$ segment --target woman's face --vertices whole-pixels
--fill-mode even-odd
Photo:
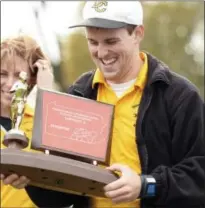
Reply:
[[[1,63],[1,72],[0,70],[1,78],[1,109],[8,108],[10,108],[12,96],[14,96],[9,92],[14,83],[19,79],[19,74],[22,70],[23,71],[27,72],[28,76],[28,80],[30,80],[30,76],[31,76],[28,63],[22,58],[16,55],[17,56],[15,56],[11,58],[6,57],[2,58]]]

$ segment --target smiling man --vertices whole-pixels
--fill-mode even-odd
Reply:
[[[112,136],[112,143],[109,170],[121,172],[121,177],[114,182],[104,187],[106,198],[92,198],[46,190],[30,186],[25,188],[33,201],[40,207],[65,207],[73,204],[75,208],[89,207],[90,208],[113,207],[157,208],[161,207],[172,208],[193,207],[198,208],[203,207],[205,194],[204,187],[205,174],[204,167],[205,162],[204,133],[204,104],[197,91],[196,87],[184,78],[174,73],[162,62],[150,54],[140,51],[140,45],[144,35],[143,12],[140,2],[136,1],[100,1],[94,2],[88,1],[83,11],[84,22],[71,27],[85,27],[89,50],[97,67],[95,71],[85,73],[67,90],[71,94],[115,105],[115,112]],[[19,180],[9,182],[17,188],[26,181]]]

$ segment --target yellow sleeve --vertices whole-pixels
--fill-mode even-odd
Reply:
[[[6,130],[2,125],[0,125],[1,129],[0,128],[1,132],[1,149],[5,148],[5,146],[3,144],[3,139],[7,131]]]
[[[37,207],[30,199],[25,190],[23,189],[20,190],[13,188],[9,185],[3,185],[3,183],[1,180],[1,207],[7,208],[16,207],[28,208],[33,208]],[[25,114],[23,119],[21,125],[20,129],[24,131],[29,139],[31,139],[32,134],[33,122],[33,118],[34,112],[31,108],[27,107],[26,111],[28,112]],[[5,148],[2,143],[4,135],[5,135],[6,131],[5,129],[1,127],[1,148]],[[30,142],[29,145],[26,149],[29,151],[30,151]]]
[[[28,111],[30,112],[25,114],[23,119],[22,120],[20,128],[26,135],[29,140],[29,144],[27,148],[24,150],[29,149],[30,149],[31,144],[32,132],[33,126],[33,122],[34,116],[33,109],[32,109],[28,107],[27,106],[26,111]]]
[[[24,118],[22,120],[20,128],[26,135],[29,140],[29,144],[27,148],[23,149],[26,151],[39,152],[39,151],[31,149],[31,144],[32,134],[34,118],[34,110],[31,106],[27,104],[25,107],[25,111]]]

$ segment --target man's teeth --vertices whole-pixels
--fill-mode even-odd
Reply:
[[[113,59],[106,60],[102,60],[103,64],[108,65],[114,63],[116,60],[116,58],[111,58]]]

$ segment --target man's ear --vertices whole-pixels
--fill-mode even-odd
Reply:
[[[142,25],[138,26],[134,29],[133,33],[134,31],[135,40],[136,44],[139,44],[144,38],[144,26]]]

